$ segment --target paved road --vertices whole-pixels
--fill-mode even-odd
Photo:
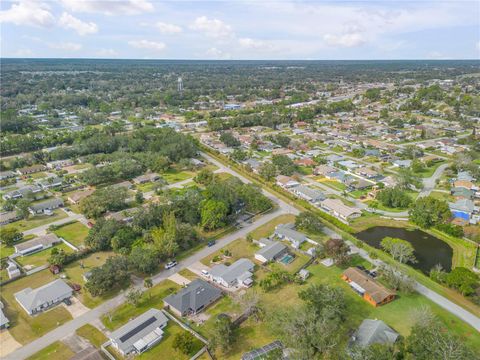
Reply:
[[[436,181],[440,178],[443,173],[450,165],[451,164],[447,163],[439,166],[434,172],[431,177],[423,179],[423,188],[419,195],[419,197],[421,197],[428,196],[435,187],[436,185]]]

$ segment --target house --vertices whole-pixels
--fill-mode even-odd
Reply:
[[[222,264],[216,265],[211,268],[210,272],[210,276],[211,280],[227,288],[231,287],[240,286],[244,286],[248,287],[252,285],[253,281],[252,279],[254,267],[254,263],[248,259],[241,258],[229,266]]]
[[[251,168],[254,173],[258,173],[259,172],[262,165],[263,164],[255,159],[248,159],[244,161],[243,160],[243,164]]]
[[[464,188],[469,190],[476,189],[475,185],[470,181],[464,180],[457,180],[453,183],[453,187],[458,188]]]
[[[392,163],[392,164],[394,167],[405,168],[409,168],[411,166],[412,162],[412,160],[394,160]]]
[[[222,297],[222,291],[209,283],[201,279],[196,279],[175,294],[167,296],[164,300],[165,306],[178,316],[183,316],[194,315],[199,313]]]
[[[15,211],[8,211],[10,212],[6,212],[0,213],[0,225],[5,225],[16,221],[21,219],[23,217],[20,215]]]
[[[299,248],[301,244],[307,240],[307,236],[304,234],[294,230],[294,224],[281,224],[276,226],[274,234],[279,238],[283,240],[283,239],[287,240],[291,242],[293,247],[297,249]]]
[[[65,167],[66,167],[74,165],[74,161],[70,159],[67,159],[63,160],[58,160],[49,162],[46,164],[48,169],[52,169],[59,170]]]
[[[466,181],[473,182],[475,179],[473,177],[470,172],[466,171],[459,171],[457,175],[457,180],[462,181]]]
[[[283,344],[278,340],[259,348],[255,349],[243,354],[240,360],[260,360],[265,359],[286,360],[290,358],[284,348]],[[280,354],[275,353],[275,357],[270,357],[273,356],[268,354],[274,351],[280,351]]]
[[[30,205],[29,209],[28,209],[31,214],[34,215],[44,213],[46,213],[50,211],[58,208],[64,205],[63,199],[59,198],[52,198],[54,199],[49,199],[45,201]]]
[[[111,187],[116,189],[119,188],[123,188],[130,189],[132,186],[131,182],[127,181],[125,181],[111,185]]]
[[[398,181],[392,176],[389,175],[381,180],[380,181],[385,187],[390,188],[394,187],[398,185]]]
[[[10,327],[10,323],[8,318],[5,315],[3,311],[4,306],[2,302],[0,302],[0,330],[3,329],[9,328]]]
[[[15,299],[24,310],[30,315],[38,313],[58,304],[63,301],[70,298],[73,294],[73,289],[62,280],[58,279],[36,289],[26,288],[14,294]]]
[[[375,344],[393,344],[396,342],[400,335],[380,320],[365,319],[361,324],[352,337],[351,341],[349,342],[349,346],[352,347],[358,346],[363,348]]]
[[[352,170],[357,168],[361,165],[359,165],[355,162],[351,160],[345,160],[343,161],[339,161],[338,164],[339,165],[348,169],[348,170]]]
[[[31,185],[29,186],[25,186],[15,190],[9,192],[4,194],[2,197],[5,200],[14,199],[18,199],[22,198],[31,194],[34,194],[39,192],[43,190],[39,186],[35,185]]]
[[[326,197],[321,191],[314,189],[304,185],[301,185],[291,188],[291,192],[295,194],[297,196],[312,203],[315,203],[324,200]]]
[[[142,184],[150,182],[154,182],[159,180],[161,178],[159,174],[155,173],[148,173],[150,174],[145,174],[134,178],[133,181],[136,184]]]
[[[342,279],[344,280],[358,293],[368,302],[375,307],[382,305],[394,300],[396,295],[395,293],[377,282],[363,271],[355,267],[349,267],[342,275]]]
[[[376,171],[370,168],[366,167],[359,167],[361,168],[357,168],[354,172],[358,175],[359,175],[368,179],[373,179],[378,177],[380,175]]]
[[[295,164],[300,166],[311,167],[315,165],[315,161],[309,158],[301,158],[303,159],[298,159],[294,161]]]
[[[96,191],[93,189],[85,189],[87,190],[78,191],[71,194],[67,198],[70,203],[75,205],[80,203],[80,201],[94,193]]]
[[[339,199],[324,199],[320,204],[323,209],[335,216],[345,221],[348,221],[355,218],[361,216],[361,212],[358,208],[352,207],[346,205]]]
[[[106,220],[110,220],[112,219],[118,221],[118,222],[129,223],[133,220],[134,216],[142,210],[141,206],[136,208],[125,209],[117,212],[107,212],[104,216]]]
[[[21,275],[21,272],[17,265],[12,261],[7,261],[7,268],[6,268],[9,279],[12,279],[17,277]]]
[[[56,244],[61,242],[61,240],[57,235],[53,234],[49,234],[35,238],[31,240],[20,243],[21,244],[14,245],[15,253],[23,256],[49,248]]]
[[[38,182],[38,185],[44,190],[48,190],[48,189],[57,187],[61,186],[63,182],[61,178],[57,177],[52,177],[45,179]]]
[[[255,253],[255,259],[261,262],[262,264],[270,261],[274,261],[281,258],[283,256],[288,252],[288,247],[280,242],[276,241],[271,241],[270,243],[263,247]]]
[[[455,187],[450,190],[451,195],[457,200],[462,199],[466,199],[473,200],[475,196],[475,191],[473,190],[462,187]]]
[[[317,175],[321,175],[325,176],[329,173],[336,172],[337,170],[336,168],[331,166],[325,165],[318,165],[314,170],[314,174]]]
[[[305,269],[301,269],[298,273],[298,277],[299,276],[301,280],[305,281],[310,275],[310,274],[309,270]]]
[[[281,187],[286,189],[289,188],[300,185],[301,184],[289,176],[279,175],[276,178],[276,184]]]
[[[16,171],[21,175],[26,175],[43,171],[47,169],[46,166],[39,164],[40,165],[35,165],[28,167],[21,168]]]
[[[291,154],[293,151],[289,149],[279,148],[277,149],[273,149],[272,151],[272,155],[284,155]]]
[[[466,199],[461,199],[453,203],[449,203],[449,207],[452,214],[454,218],[460,218],[465,220],[468,221],[470,220],[475,209],[474,203],[472,200]]]
[[[17,175],[12,171],[0,171],[0,181],[6,180],[7,179],[15,177]]]
[[[326,156],[326,158],[325,158],[330,165],[331,165],[335,162],[340,161],[344,159],[344,157],[336,154],[333,154]]]
[[[113,347],[123,356],[131,354],[140,354],[146,351],[161,341],[164,333],[163,330],[168,323],[168,319],[162,311],[154,308],[151,308],[142,314],[121,327],[110,334],[109,339]]]
[[[367,181],[363,179],[349,179],[348,183],[347,181],[348,188],[350,191],[361,190],[366,189],[372,187],[372,182]]]

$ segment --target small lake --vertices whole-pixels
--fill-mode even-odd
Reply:
[[[404,228],[398,228],[381,226],[377,226],[360,232],[355,235],[359,239],[376,248],[381,250],[380,242],[386,237],[398,238],[410,242],[415,250],[414,254],[417,260],[417,263],[409,265],[416,269],[428,274],[431,268],[440,263],[445,271],[451,271],[453,251],[449,245],[443,241],[427,233],[417,229],[412,230],[408,230]]]

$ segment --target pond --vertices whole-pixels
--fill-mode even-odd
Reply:
[[[426,274],[428,274],[431,268],[440,263],[445,271],[451,271],[453,251],[449,245],[440,239],[418,229],[410,230],[403,228],[397,228],[381,226],[377,226],[360,232],[356,234],[357,238],[376,248],[380,249],[380,242],[386,237],[400,238],[411,243],[415,250],[414,254],[417,260],[416,264],[409,264],[414,268],[420,270]]]

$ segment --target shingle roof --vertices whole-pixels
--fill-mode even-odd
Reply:
[[[62,296],[67,296],[72,294],[72,288],[66,284],[63,280],[57,279],[47,284],[35,289],[26,288],[14,294],[15,297],[20,304],[27,310],[31,312],[33,310],[44,304],[49,303],[54,300]]]
[[[303,234],[291,228],[291,224],[281,224],[276,227],[275,232],[276,234],[287,237],[289,239],[302,242],[306,240],[306,235]]]
[[[221,297],[222,291],[207,282],[200,279],[192,281],[192,282],[175,294],[169,296],[164,299],[165,303],[166,303],[183,314],[191,310],[195,312],[203,306],[207,305]]]
[[[54,198],[35,204],[33,204],[29,207],[34,211],[35,211],[47,209],[54,207],[57,207],[63,205],[63,200],[59,198]]]
[[[351,267],[344,271],[343,275],[347,277],[350,280],[354,282],[366,291],[366,292],[372,299],[378,303],[380,303],[388,297],[396,293],[388,289],[371,278],[361,270],[357,268]]]
[[[391,344],[395,342],[398,338],[399,334],[389,327],[381,320],[377,320],[365,319],[362,323],[358,329],[355,334],[355,339],[353,342],[354,345],[358,345],[363,347],[368,346],[375,343],[384,344]]]
[[[49,246],[53,244],[57,243],[61,241],[57,236],[57,235],[53,233],[38,237],[28,241],[15,245],[14,246],[16,251],[19,252],[32,248],[39,245],[45,246]]]
[[[279,254],[288,248],[283,244],[281,242],[275,241],[257,251],[256,254],[263,256],[268,261],[272,260]]]
[[[214,277],[218,277],[222,278],[225,282],[230,283],[236,279],[237,279],[246,272],[247,272],[254,268],[253,262],[248,259],[243,258],[238,260],[234,263],[228,267],[222,264],[214,266],[210,271],[210,274]]]

